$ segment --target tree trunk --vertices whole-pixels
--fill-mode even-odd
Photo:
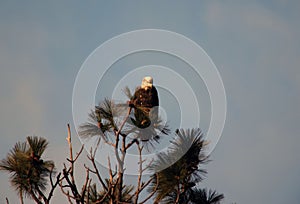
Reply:
[[[20,191],[20,196],[19,194],[20,198],[20,203],[23,204],[24,204],[23,195],[22,191]]]

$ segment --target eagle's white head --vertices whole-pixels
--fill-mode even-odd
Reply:
[[[152,88],[153,84],[153,78],[149,76],[147,76],[143,78],[141,86],[142,89]]]

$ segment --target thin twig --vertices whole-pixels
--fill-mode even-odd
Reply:
[[[59,184],[60,180],[61,173],[58,174],[56,178],[56,182],[53,184],[52,176],[52,172],[51,170],[50,175],[51,189],[48,196],[47,201],[49,203],[51,198],[53,195],[53,193],[58,184]]]
[[[69,178],[66,170],[65,168],[63,171],[63,172],[65,179],[69,186],[71,190],[75,200],[76,200],[76,203],[79,203],[80,197],[80,193],[79,195],[78,190],[76,186],[76,184],[75,186]],[[72,175],[71,178],[72,180]]]
[[[92,150],[89,156],[88,154],[88,158],[91,162],[93,166],[94,170],[92,170],[88,168],[90,171],[91,172],[95,174],[96,174],[96,175],[102,186],[107,192],[108,190],[102,178],[101,177],[100,173],[96,165],[95,160],[96,148],[93,154]]]
[[[115,153],[118,163],[118,169],[119,167],[118,174],[118,180],[117,184],[118,190],[117,202],[119,202],[120,201],[122,196],[123,180],[123,175],[124,171],[123,167],[126,153],[126,137],[123,137],[122,142],[122,147],[121,149],[122,157],[120,158],[118,147],[120,138],[119,137],[122,130],[125,124],[126,123],[132,109],[133,108],[129,107],[126,115],[125,118],[117,132],[115,133],[116,135]]]
[[[142,152],[143,146],[142,148],[138,142],[137,144],[139,155],[139,172],[138,177],[137,188],[135,193],[136,197],[135,198],[135,202],[133,203],[137,204],[138,202],[139,195],[141,191],[141,182],[143,170],[142,161]]]
[[[75,160],[74,158],[73,163],[75,163],[77,159],[78,159],[82,152],[84,148],[84,145],[82,145],[80,150],[76,155]]]
[[[62,185],[62,180],[59,185],[63,194],[65,194],[68,198],[69,199],[71,200],[71,198],[75,200],[76,198],[73,196],[69,194],[69,191],[65,191],[64,188],[68,187],[69,188],[71,187],[68,185]]]
[[[82,189],[81,196],[81,203],[84,203],[84,200],[86,192],[90,178],[89,180],[89,171],[87,168],[86,173],[86,179]],[[89,189],[88,190],[89,192]]]
[[[132,109],[130,106],[128,109],[128,111],[125,118],[120,127],[116,134],[117,137],[121,132],[121,131],[127,120],[129,116]]]
[[[72,200],[71,199],[71,198],[75,199],[75,198],[69,195],[69,190],[67,193],[68,200],[70,204],[73,204]]]
[[[90,194],[90,186],[92,179],[90,179],[88,185],[87,190],[88,188],[87,195],[87,204],[89,204]]]
[[[133,144],[137,142],[137,139],[133,139],[132,141],[127,144],[125,148],[127,152],[127,148],[128,150]]]
[[[73,175],[74,171],[73,155],[72,145],[71,138],[71,133],[70,126],[71,125],[67,124],[68,133],[68,137],[66,138],[68,142],[70,154],[70,159],[67,160],[70,161],[71,165],[71,169],[70,173],[72,182],[73,185],[75,182],[75,180]]]

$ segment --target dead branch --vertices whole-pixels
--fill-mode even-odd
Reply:
[[[89,204],[90,192],[89,188],[90,190],[90,186],[92,179],[90,179],[87,187],[88,191],[87,192],[87,204]]]
[[[138,202],[139,195],[141,191],[141,182],[143,170],[142,162],[143,164],[142,157],[142,152],[143,146],[142,148],[138,142],[137,144],[139,155],[139,172],[138,177],[137,186],[135,194],[136,195],[135,198],[135,202],[133,203],[137,204]]]
[[[52,199],[53,193],[54,191],[58,184],[59,184],[60,180],[61,173],[59,173],[56,177],[56,181],[57,182],[53,183],[52,176],[52,171],[51,169],[50,176],[51,189],[48,196],[47,201],[49,204],[51,197]]]
[[[81,203],[79,202],[80,200],[80,194],[78,192],[76,185],[75,186],[69,178],[69,174],[65,168],[63,170],[63,174],[65,179],[68,184],[68,186],[71,190],[73,195],[73,199],[75,199],[77,204]],[[70,173],[71,175],[72,170]],[[71,177],[72,179],[72,176]]]
[[[89,176],[89,171],[87,168],[86,173],[86,179],[82,189],[81,196],[81,203],[84,203],[84,200],[85,196],[89,181],[90,181]]]
[[[128,143],[125,148],[125,149],[127,152],[127,148],[128,150],[133,144],[138,142],[138,140],[136,139],[134,139]]]
[[[89,168],[88,168],[90,172],[94,173],[96,175],[102,186],[107,192],[108,190],[102,178],[98,169],[96,165],[95,160],[96,148],[94,152],[93,154],[92,149],[89,156],[88,154],[88,159],[90,160],[92,164],[94,169],[92,170]]]
[[[61,180],[60,185],[62,192],[68,197],[69,203],[71,200],[71,198],[75,200],[77,204],[78,204],[82,201],[82,197],[79,193],[75,182],[74,171],[74,164],[81,154],[83,150],[83,144],[80,150],[76,155],[75,160],[73,157],[73,151],[72,146],[71,133],[70,126],[71,125],[67,124],[68,134],[67,139],[69,146],[70,156],[69,160],[68,158],[66,159],[70,162],[70,166],[69,169],[67,169],[65,164],[64,163],[63,176],[64,180],[66,181],[68,185],[62,185],[62,180]],[[67,187],[70,188],[71,192],[72,192],[73,196],[70,195],[68,190],[66,193],[63,189]]]

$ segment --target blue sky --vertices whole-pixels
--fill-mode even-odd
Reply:
[[[102,43],[117,35],[137,29],[152,28],[169,30],[185,35],[203,47],[219,69],[227,93],[227,118],[222,137],[211,156],[212,162],[207,165],[208,176],[203,185],[225,194],[225,203],[298,203],[300,184],[299,124],[300,120],[300,62],[299,58],[300,46],[299,1],[287,0],[276,0],[272,1],[191,1],[133,1],[125,3],[121,1],[106,2],[102,1],[84,3],[77,1],[50,2],[45,3],[30,1],[1,1],[0,6],[0,114],[0,132],[1,136],[0,157],[4,158],[11,147],[19,140],[24,140],[27,135],[37,135],[46,137],[51,143],[46,157],[58,159],[58,169],[65,160],[66,147],[66,123],[72,123],[72,93],[76,75],[87,56]],[[0,173],[0,202],[4,202],[5,197],[9,197],[11,203],[17,203],[18,199],[11,188],[7,188],[8,179],[6,174]],[[79,148],[81,143],[75,138],[75,146]],[[119,77],[117,73],[112,72],[109,77]],[[58,195],[53,202],[58,203],[61,199]],[[83,155],[81,163],[85,160]]]

